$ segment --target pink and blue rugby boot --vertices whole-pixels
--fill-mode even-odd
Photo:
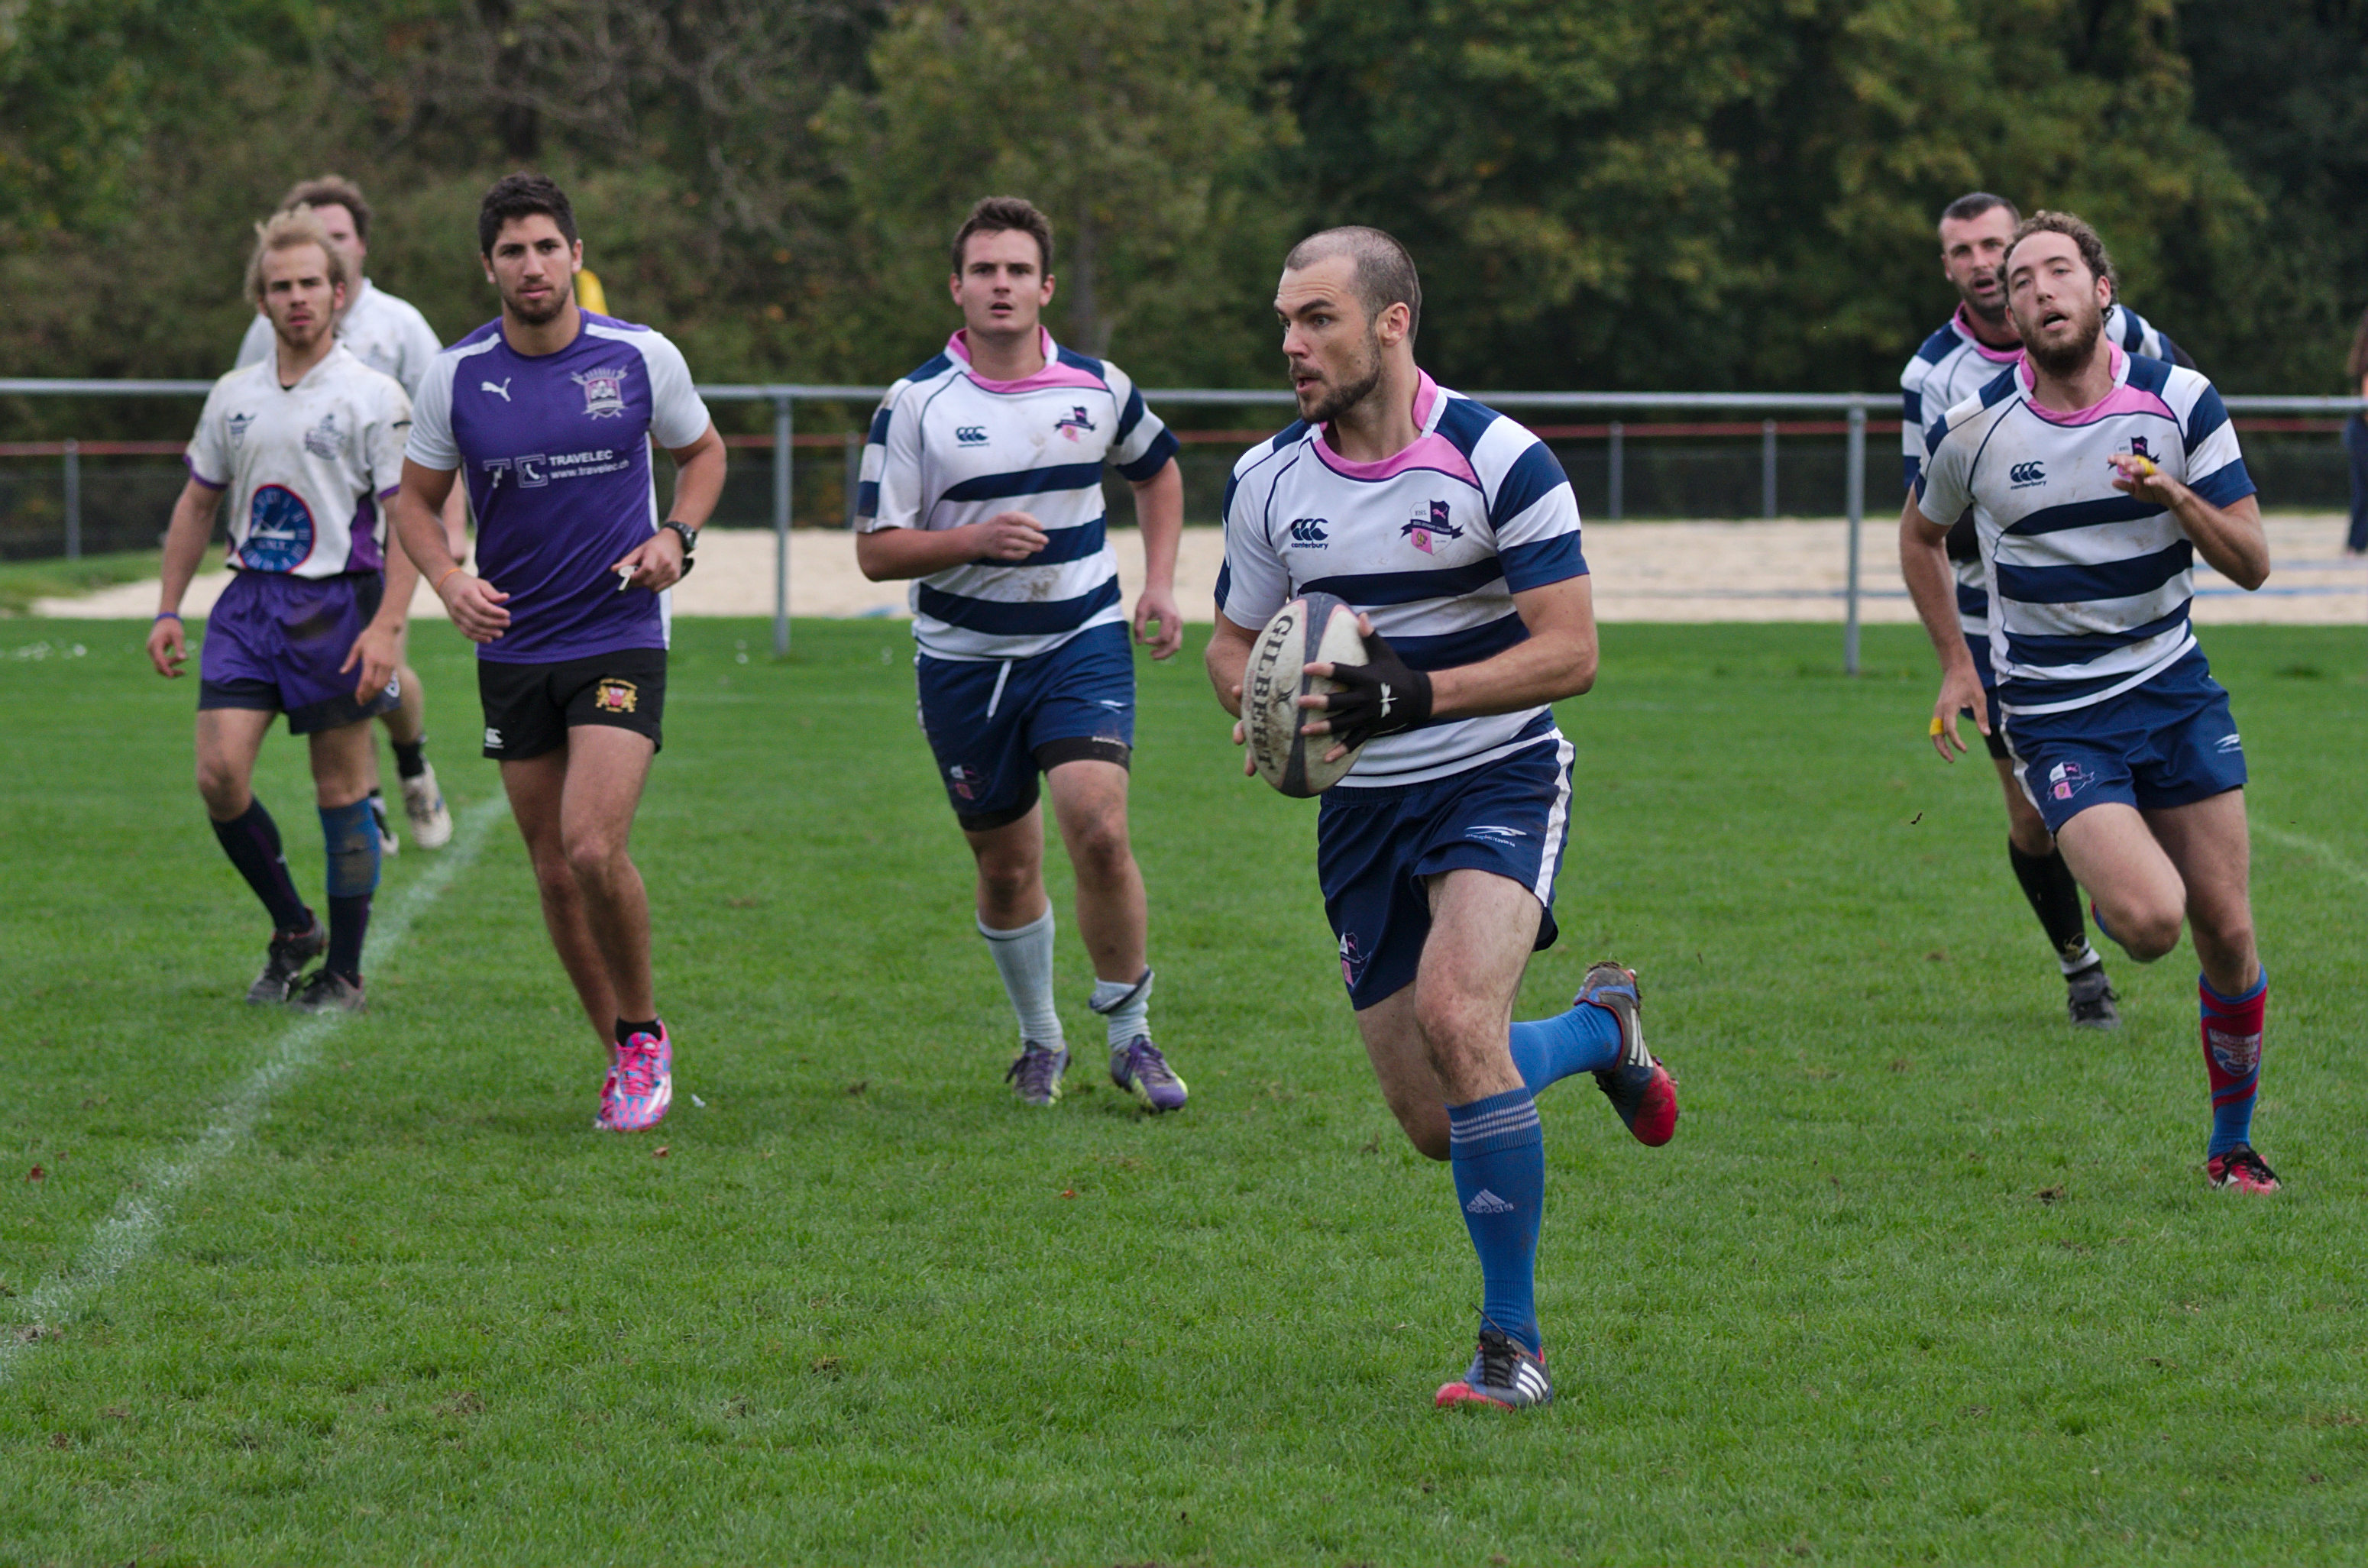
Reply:
[[[1663,1064],[1645,1048],[1641,1024],[1641,987],[1634,971],[1607,960],[1592,965],[1573,1005],[1590,1004],[1611,1012],[1618,1024],[1622,1049],[1613,1067],[1594,1073],[1596,1081],[1626,1127],[1640,1142],[1651,1147],[1665,1145],[1673,1137],[1679,1117],[1675,1081]]]
[[[1542,1354],[1532,1354],[1520,1342],[1484,1320],[1474,1361],[1462,1378],[1440,1386],[1435,1396],[1435,1407],[1443,1409],[1462,1405],[1505,1409],[1519,1409],[1543,1405],[1553,1401],[1553,1391]]]
[[[624,1045],[612,1048],[612,1065],[603,1087],[597,1127],[607,1131],[633,1131],[651,1129],[663,1119],[670,1105],[672,1087],[672,1057],[670,1035],[662,1021],[655,1034],[634,1033]]]

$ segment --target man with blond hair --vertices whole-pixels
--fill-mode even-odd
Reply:
[[[201,655],[197,740],[198,785],[220,843],[271,915],[274,929],[264,968],[246,994],[254,1004],[290,1002],[304,1011],[359,1011],[365,1003],[360,960],[381,853],[368,802],[371,718],[397,705],[401,636],[416,574],[402,551],[387,550],[381,504],[397,491],[411,406],[402,386],[340,347],[332,330],[351,279],[345,258],[310,211],[280,212],[258,227],[246,292],[272,324],[272,357],[222,377],[211,391],[187,454],[190,476],[174,510],[164,551],[160,606],[146,647],[158,674],[177,678],[188,653],[178,608],[228,492],[231,581],[211,613]],[[307,737],[327,857],[326,926],[294,890],[276,823],[251,789],[255,763],[274,715],[285,713],[291,733]],[[324,966],[305,980],[303,967],[318,956]]]
[[[364,273],[373,211],[358,184],[339,175],[328,174],[299,183],[281,199],[280,211],[309,210],[347,264],[352,282],[335,325],[338,342],[369,367],[393,377],[412,398],[441,343],[417,308],[375,287]],[[453,827],[432,767],[426,759],[425,691],[407,662],[407,647],[398,646],[403,702],[381,716],[393,748],[407,817],[416,844],[431,850],[449,842]],[[275,335],[268,316],[259,312],[251,324],[234,363],[241,368],[263,361],[275,352]],[[374,747],[370,761],[370,801],[383,852],[393,854],[400,845],[382,803]],[[449,544],[457,559],[467,556],[466,506],[457,494],[444,514]]]

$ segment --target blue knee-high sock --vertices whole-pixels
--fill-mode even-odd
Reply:
[[[249,807],[236,819],[211,823],[222,847],[268,911],[277,932],[301,933],[311,928],[313,915],[294,887],[285,861],[280,837],[274,821],[258,799],[251,799]]]
[[[1512,1023],[1510,1029],[1511,1051],[1516,1067],[1532,1096],[1565,1076],[1611,1068],[1619,1059],[1621,1041],[1617,1020],[1608,1009],[1583,1003],[1554,1017]]]
[[[320,809],[319,814],[325,840],[330,935],[324,968],[351,981],[359,982],[361,955],[370,913],[371,898],[380,878],[381,852],[381,842],[367,798],[346,807]]]
[[[1534,1261],[1540,1232],[1544,1185],[1542,1129],[1531,1092],[1525,1087],[1447,1108],[1451,1121],[1451,1157],[1458,1199],[1483,1272],[1485,1319],[1536,1353],[1543,1345],[1534,1304]]]

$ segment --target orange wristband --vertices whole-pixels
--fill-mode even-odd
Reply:
[[[440,592],[441,584],[452,574],[464,569],[461,565],[456,564],[440,576],[434,586],[435,590]]]

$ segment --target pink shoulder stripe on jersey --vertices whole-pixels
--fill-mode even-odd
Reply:
[[[1961,302],[1952,320],[1961,336],[1978,355],[1994,363],[2004,364],[2016,362],[2022,358],[2021,347],[2007,349],[1993,348],[1981,341],[1972,329],[1966,305]]]
[[[1463,452],[1431,427],[1445,405],[1433,379],[1420,371],[1411,413],[1419,433],[1413,443],[1387,459],[1368,462],[1352,461],[1340,455],[1330,446],[1328,425],[1311,442],[1324,466],[1341,476],[1362,481],[1380,481],[1417,469],[1442,472],[1480,488],[1476,473]]]
[[[969,379],[981,389],[996,393],[1015,393],[1064,387],[1105,390],[1103,381],[1087,372],[1062,362],[1049,330],[1040,328],[1042,349],[1046,361],[1044,369],[1028,377],[1011,381],[995,381],[980,375],[973,369],[962,330],[949,336],[946,352],[964,367]]]
[[[2135,414],[2157,415],[2177,424],[2177,416],[2162,399],[2151,392],[2131,387],[2127,381],[2128,356],[2118,345],[2109,345],[2115,385],[2106,397],[2084,409],[2064,412],[2044,408],[2031,394],[2034,389],[2033,372],[2027,361],[2017,372],[2018,383],[2025,394],[2026,404],[2033,414],[2048,423],[2066,427],[2087,426],[2112,416]]]

